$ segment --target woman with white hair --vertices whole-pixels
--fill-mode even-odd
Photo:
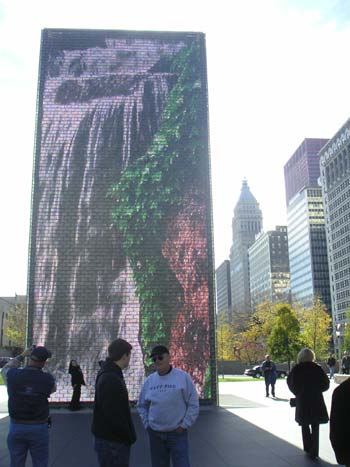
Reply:
[[[329,419],[322,393],[329,388],[329,380],[326,374],[320,366],[314,362],[315,358],[314,352],[308,348],[303,348],[298,355],[298,363],[294,366],[287,379],[287,383],[290,390],[295,396],[295,407],[296,405],[295,418],[296,422],[301,425],[304,451],[313,459],[318,458],[319,446],[319,425],[323,423],[327,423]]]

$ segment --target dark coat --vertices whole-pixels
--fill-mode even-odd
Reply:
[[[70,364],[69,369],[70,370],[68,370],[71,375],[71,382],[72,386],[79,385],[85,385],[84,377],[81,369],[80,366],[74,366]]]
[[[270,360],[265,360],[262,364],[262,366],[261,366],[265,380],[266,383],[269,384],[273,385],[276,383],[277,377],[277,373],[275,363]]]
[[[122,371],[112,360],[108,359],[102,364],[96,380],[94,408],[92,427],[92,432],[96,437],[111,441],[120,442],[129,445],[133,444],[136,440],[136,435],[130,412],[128,393],[124,380]]]
[[[323,397],[322,392],[329,388],[329,380],[326,374],[320,366],[313,362],[303,362],[296,365],[292,370],[288,376],[287,381],[288,386],[291,391],[296,397],[296,402],[295,421],[301,425],[306,425],[327,423],[329,419],[326,406]]]
[[[332,397],[332,402],[330,418],[330,440],[336,456],[337,462],[340,464],[350,465],[350,445],[349,438],[350,432],[349,428],[350,412],[350,379],[347,379],[334,390]]]

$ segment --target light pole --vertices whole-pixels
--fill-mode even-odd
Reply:
[[[341,333],[342,323],[338,323],[336,326],[336,332],[335,330],[337,348],[338,366],[338,370],[340,374],[341,370]]]

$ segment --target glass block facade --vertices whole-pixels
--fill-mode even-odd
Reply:
[[[83,394],[83,400],[92,400],[99,359],[105,359],[108,343],[120,336],[133,345],[131,364],[125,375],[130,397],[136,400],[145,375],[151,371],[149,353],[154,344],[164,344],[169,347],[174,365],[191,373],[201,399],[216,400],[215,353],[211,194],[210,190],[205,39],[202,33],[172,33],[46,29],[42,34],[38,100],[31,231],[29,294],[29,342],[48,346],[53,353],[49,368],[58,379],[58,390],[53,397],[58,402],[70,399],[71,387],[67,370],[70,359],[76,359],[82,368],[88,385]]]

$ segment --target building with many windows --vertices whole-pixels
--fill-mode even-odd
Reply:
[[[320,298],[330,312],[331,306],[327,250],[325,225],[324,218],[322,194],[321,187],[304,188],[290,200],[287,210],[288,228],[288,242],[292,301],[300,304],[306,307],[311,306],[313,301],[316,297]]]
[[[216,281],[216,310],[218,318],[230,322],[232,321],[231,289],[230,272],[230,264],[229,260],[225,260],[215,271]]]
[[[324,145],[329,141],[326,139],[306,138],[285,165],[284,167],[286,202],[287,206],[292,198],[304,188],[309,187],[318,186],[318,179],[320,174],[319,161],[319,152]]]
[[[334,335],[344,334],[344,326],[347,310],[350,310],[350,118],[320,152],[321,180],[324,202],[330,276],[332,308],[334,330],[340,331]],[[339,349],[337,338],[334,343]]]
[[[276,229],[260,234],[252,245],[248,250],[250,277],[250,284],[251,306],[253,311],[257,305],[268,299],[271,303],[281,302],[290,302],[290,278],[288,248],[287,230],[287,226],[276,226]]]
[[[250,190],[247,181],[243,180],[240,197],[234,209],[234,216],[232,222],[232,245],[230,251],[231,283],[232,305],[232,319],[237,322],[249,315],[251,311],[250,288],[249,272],[248,251],[249,247],[254,243],[256,235],[262,230],[262,214],[257,201]]]

